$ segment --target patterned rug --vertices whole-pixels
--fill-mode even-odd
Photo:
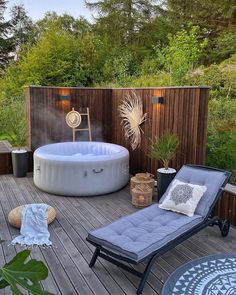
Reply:
[[[168,279],[165,283],[163,287],[161,295],[236,295],[236,254],[218,254],[200,258],[185,264],[172,273]]]

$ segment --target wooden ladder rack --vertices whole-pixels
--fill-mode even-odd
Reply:
[[[87,116],[87,122],[88,128],[74,128],[73,131],[73,141],[75,141],[75,132],[82,131],[88,131],[89,139],[89,141],[92,141],[91,129],[90,116],[89,112],[89,108],[86,108],[86,112],[84,113],[80,113],[81,116]]]

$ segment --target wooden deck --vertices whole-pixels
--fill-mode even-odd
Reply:
[[[56,294],[68,295],[79,294],[84,295],[91,294],[104,295],[108,294],[117,295],[127,294],[131,295],[135,293],[138,281],[134,276],[123,271],[103,260],[99,260],[92,270],[88,267],[94,248],[85,241],[88,231],[137,210],[132,207],[128,187],[121,191],[105,196],[77,198],[56,196],[41,192],[33,184],[32,177],[14,179],[12,175],[2,175],[0,179],[0,238],[6,241],[0,246],[0,266],[11,259],[17,251],[21,251],[20,247],[8,246],[10,239],[19,234],[18,230],[10,226],[7,221],[7,216],[10,210],[19,205],[35,202],[45,202],[55,207],[57,211],[57,218],[49,227],[51,237],[54,247],[50,249],[43,249],[37,248],[32,250],[32,257],[44,261],[49,269],[49,278],[43,282],[44,288]],[[236,229],[232,228],[227,238],[222,238],[217,227],[209,227],[160,257],[154,266],[143,293],[147,295],[160,294],[163,283],[167,278],[177,267],[190,260],[206,255],[215,253],[236,252]],[[11,294],[9,290],[0,290],[0,294],[6,295]]]

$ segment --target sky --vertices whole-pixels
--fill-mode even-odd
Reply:
[[[92,19],[92,13],[85,7],[84,0],[8,0],[8,1],[7,5],[8,9],[6,13],[6,18],[8,18],[9,12],[9,8],[16,4],[23,4],[30,17],[35,21],[40,19],[44,17],[45,13],[49,11],[54,11],[58,14],[60,15],[64,13],[70,14],[71,15],[76,18],[82,16],[90,20]]]

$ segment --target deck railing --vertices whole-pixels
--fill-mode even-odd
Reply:
[[[236,226],[236,187],[235,185],[227,184],[225,189],[215,207],[215,215],[218,215],[219,217],[229,219],[232,225]]]

